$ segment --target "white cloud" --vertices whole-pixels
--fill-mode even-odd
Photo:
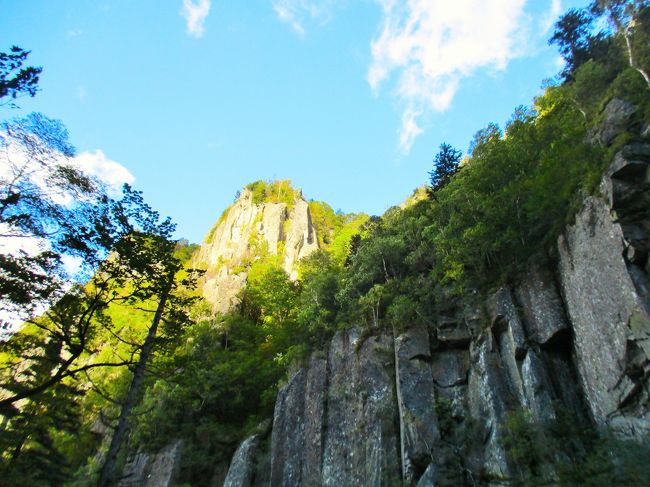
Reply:
[[[117,162],[107,158],[101,149],[94,152],[83,152],[71,160],[71,164],[82,170],[88,175],[96,177],[105,184],[112,193],[117,193],[121,192],[121,187],[126,183],[131,184],[135,179],[132,173],[125,167]]]
[[[332,12],[337,3],[342,3],[342,0],[272,0],[273,8],[280,21],[287,23],[299,36],[303,37],[306,33],[305,24],[310,21],[321,23],[325,23],[330,20]]]
[[[188,34],[197,38],[201,38],[205,31],[205,21],[209,13],[211,6],[211,0],[196,0],[196,4],[193,0],[183,0],[183,6],[180,13],[182,17],[186,19],[186,25]]]
[[[38,187],[42,194],[58,204],[72,206],[75,202],[76,195],[51,185],[47,180],[50,173],[47,169],[61,165],[72,166],[101,181],[110,195],[116,197],[121,194],[121,188],[124,183],[131,183],[136,179],[126,167],[110,159],[100,149],[94,152],[84,152],[73,158],[66,158],[62,153],[51,153],[46,149],[41,148],[38,139],[34,137],[29,140],[31,148],[39,154],[40,158],[29,157],[24,148],[17,143],[6,139],[0,146],[0,198],[5,196],[15,180],[29,181]],[[0,222],[0,254],[17,255],[21,253],[35,255],[49,248],[47,240],[28,235],[15,226]],[[28,317],[26,311],[18,309],[0,298],[0,325],[6,325],[14,329]],[[63,261],[64,268],[70,276],[74,276],[80,269],[80,260],[65,255]],[[37,314],[45,309],[47,303],[40,303],[34,312]],[[0,341],[3,332],[0,326]],[[3,132],[0,136],[7,135]]]
[[[400,148],[405,154],[409,151],[415,139],[422,131],[419,120],[430,111],[443,111],[450,107],[461,80],[480,69],[504,70],[511,60],[524,54],[533,19],[524,12],[525,0],[464,0],[460,1],[438,0],[377,0],[382,10],[383,16],[380,30],[371,44],[372,61],[367,74],[367,80],[376,96],[382,84],[395,75],[394,94],[397,98],[403,114],[399,131]],[[559,0],[552,0],[548,16],[544,16],[544,25],[547,29],[553,24],[546,19],[554,18],[560,7]]]
[[[553,27],[556,21],[562,12],[563,9],[561,0],[551,0],[551,4],[550,8],[545,16],[541,20],[540,25],[540,29],[545,35]]]

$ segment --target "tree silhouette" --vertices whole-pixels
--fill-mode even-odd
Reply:
[[[458,170],[459,164],[461,158],[462,152],[453,148],[450,144],[442,143],[440,149],[434,160],[434,169],[429,172],[430,178],[430,184],[428,189],[429,198],[433,198],[436,191],[448,184],[451,179]]]
[[[22,67],[30,53],[16,46],[12,46],[9,53],[0,52],[0,106],[6,105],[13,108],[17,107],[13,101],[17,98],[26,94],[33,97],[38,90],[38,86],[39,76],[42,71],[42,67]],[[8,96],[9,100],[2,100]]]

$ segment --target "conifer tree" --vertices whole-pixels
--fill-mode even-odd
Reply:
[[[450,144],[442,143],[440,149],[434,160],[434,169],[429,172],[430,178],[430,184],[428,188],[428,194],[433,200],[435,192],[445,186],[457,172],[462,153],[458,150],[454,149]]]

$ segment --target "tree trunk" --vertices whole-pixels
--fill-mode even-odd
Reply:
[[[137,401],[148,361],[151,355],[158,326],[161,320],[168,296],[170,292],[174,277],[172,273],[162,294],[151,325],[141,351],[138,363],[135,369],[132,381],[129,387],[126,398],[122,406],[117,426],[112,437],[108,452],[100,473],[100,477],[98,483],[98,487],[108,487],[112,482],[118,453],[127,431],[128,422],[131,412]]]
[[[629,66],[638,71],[644,78],[649,88],[650,88],[650,77],[646,71],[640,66],[636,63],[633,54],[633,50],[630,37],[629,36],[629,32],[625,31],[624,30],[623,35],[625,40],[628,53]]]
[[[613,22],[617,30],[624,38],[628,55],[628,59],[629,65],[643,76],[649,88],[650,88],[650,77],[646,71],[640,66],[635,61],[631,39],[631,31],[634,27],[636,23],[636,14],[632,14],[632,19],[628,26],[624,25],[620,18],[617,17],[615,12],[610,9],[609,14],[610,18]]]

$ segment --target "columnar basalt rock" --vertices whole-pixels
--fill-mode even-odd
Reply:
[[[397,408],[395,401],[395,387],[392,337],[386,334],[365,338],[359,335],[359,330],[337,332],[331,343],[329,358],[330,378],[327,400],[327,426],[324,449],[322,482],[324,486],[355,485],[377,486],[394,484],[402,477],[399,459],[399,433],[396,426]]]
[[[395,338],[394,350],[395,354],[397,405],[399,410],[402,469],[404,479],[408,482],[413,482],[437,456],[436,448],[439,444],[439,434],[435,409],[435,398],[428,330],[423,326],[411,327]]]
[[[259,439],[259,435],[253,435],[242,442],[234,453],[233,458],[225,479],[223,483],[223,487],[252,487],[255,471],[254,467],[255,465],[254,459],[258,449]]]
[[[293,375],[279,393],[274,418],[269,485],[378,486],[405,485],[422,487],[468,485],[508,486],[525,484],[532,472],[509,454],[509,419],[520,413],[544,425],[566,414],[579,424],[591,423],[627,439],[650,439],[650,262],[650,218],[646,202],[650,157],[650,145],[624,146],[604,178],[599,195],[588,197],[550,255],[532,262],[517,282],[499,289],[481,303],[474,294],[451,304],[428,326],[404,324],[399,330],[350,328],[336,332],[325,356],[318,354]],[[551,485],[558,480],[553,464],[537,468]]]
[[[319,485],[321,478],[321,471],[323,444],[325,396],[327,392],[327,361],[314,355],[306,368],[299,369],[279,392],[274,414],[271,449],[270,482],[271,486],[296,485]]]
[[[638,147],[620,151],[613,166],[601,186],[604,197],[590,197],[586,199],[583,210],[577,215],[575,224],[569,227],[559,241],[559,272],[564,300],[575,338],[576,361],[586,401],[593,419],[601,426],[607,426],[615,417],[617,426],[631,436],[650,435],[649,399],[646,390],[650,369],[650,355],[646,347],[650,333],[649,301],[643,285],[648,276],[647,264],[641,256],[645,252],[647,261],[648,224],[650,220],[646,211],[639,213],[617,194],[618,184],[637,171],[626,171],[625,154],[635,154],[640,161],[633,160],[632,165],[643,162],[647,165],[648,156],[643,148]],[[630,257],[629,247],[634,248],[638,258]],[[643,179],[638,179],[637,184],[643,185]]]
[[[278,251],[283,249],[283,268],[294,280],[297,276],[297,262],[318,249],[318,239],[312,221],[308,203],[304,200],[300,191],[295,191],[296,197],[291,206],[284,203],[254,203],[253,194],[249,189],[244,189],[234,204],[226,210],[215,227],[208,234],[196,257],[197,264],[207,266],[206,274],[202,288],[204,297],[212,304],[215,311],[226,312],[236,304],[237,295],[246,283],[247,275],[247,266],[262,253],[277,255]]]

